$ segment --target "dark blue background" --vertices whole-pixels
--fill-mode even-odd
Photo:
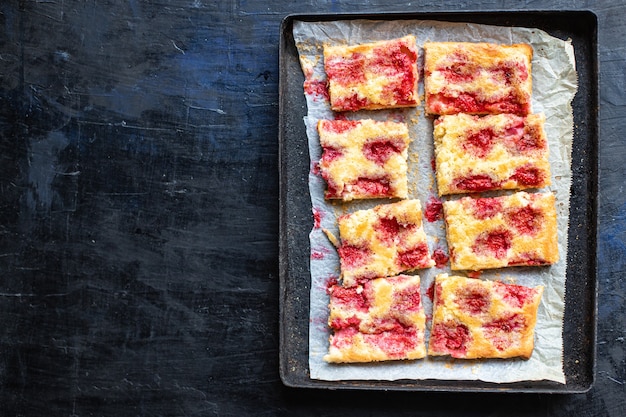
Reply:
[[[626,6],[623,1],[431,1],[413,2],[365,1],[215,1],[207,0],[113,1],[87,0],[29,1],[8,0],[0,4],[0,324],[0,416],[92,416],[393,415],[626,416],[625,310],[626,200],[624,193],[626,142],[623,135],[626,120]],[[280,20],[289,13],[402,11],[590,8],[598,15],[600,76],[599,292],[597,376],[590,393],[569,396],[399,393],[301,390],[285,388],[278,377],[278,49]]]

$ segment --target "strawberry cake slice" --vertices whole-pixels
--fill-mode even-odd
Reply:
[[[545,116],[541,114],[533,114],[526,116],[506,114],[479,116],[461,113],[441,116],[434,121],[434,138],[437,186],[439,195],[480,192],[492,190],[542,188],[551,184],[548,142],[544,129]]]
[[[351,287],[370,279],[392,276],[401,273],[434,266],[434,262],[430,256],[427,238],[423,228],[421,205],[419,200],[413,199],[377,206],[371,209],[361,210],[338,217],[340,240],[338,249],[343,286]]]
[[[354,45],[325,45],[323,54],[325,71],[327,75],[331,107],[335,111],[350,111],[413,107],[419,105],[418,88],[418,72],[417,68],[418,50],[414,36],[409,35],[404,37],[395,39]]]
[[[419,359],[426,355],[424,339],[425,316],[421,300],[419,276],[400,275],[395,277],[370,280],[361,285],[348,288],[333,284],[329,289],[330,301],[329,306],[330,312],[328,323],[333,333],[330,337],[328,354],[323,357],[326,362],[364,362]]]
[[[522,115],[531,114],[532,79],[531,68],[533,52],[532,46],[525,44],[515,44],[511,45],[487,43],[455,42],[426,42],[424,46],[424,84],[426,113],[437,115],[462,113],[481,114],[512,113]]]
[[[318,165],[321,174],[327,185],[324,198],[348,201],[356,199],[391,198],[406,198],[408,194],[407,188],[408,150],[410,139],[407,125],[402,122],[366,120],[320,120],[317,125],[322,149],[322,155]]]
[[[555,197],[553,193],[528,193],[521,191],[514,194],[496,197],[474,198],[470,196],[444,202],[443,209],[452,270],[476,270],[514,266],[534,266],[554,264],[559,259]]]
[[[436,278],[431,332],[428,349],[428,355],[435,356],[448,355],[454,358],[466,359],[487,358],[507,358],[520,357],[526,359],[531,357],[534,347],[534,331],[537,319],[537,312],[543,291],[542,285],[532,288],[513,284],[440,274]]]

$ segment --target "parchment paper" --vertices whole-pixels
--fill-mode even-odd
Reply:
[[[339,260],[335,249],[321,230],[328,229],[338,237],[336,218],[342,214],[388,202],[384,200],[370,200],[365,202],[331,203],[323,199],[325,184],[315,167],[322,154],[316,127],[317,120],[336,118],[326,98],[312,89],[305,89],[308,112],[305,119],[311,162],[309,185],[315,224],[310,233],[311,253],[311,291],[309,343],[310,378],[326,380],[381,380],[414,379],[479,380],[499,383],[536,380],[550,380],[564,383],[562,329],[564,308],[571,171],[571,154],[573,135],[573,117],[571,102],[577,90],[577,80],[572,43],[552,37],[539,29],[414,20],[392,21],[353,20],[326,22],[294,22],[293,32],[303,71],[308,82],[325,81],[326,77],[323,68],[323,44],[351,44],[396,38],[412,33],[420,46],[426,41],[458,41],[532,44],[534,52],[532,67],[533,91],[533,113],[543,112],[546,116],[545,130],[549,141],[552,184],[548,190],[556,194],[560,261],[549,267],[515,267],[483,272],[480,279],[496,279],[528,286],[545,286],[535,331],[535,349],[530,359],[484,360],[455,360],[447,358],[429,358],[413,361],[396,361],[368,364],[328,364],[322,360],[328,349],[328,297],[326,290],[329,280],[339,278]],[[352,119],[368,118],[402,120],[408,123],[412,140],[409,150],[409,198],[419,198],[424,209],[431,198],[436,196],[436,186],[431,162],[433,158],[432,117],[425,117],[423,106],[408,109],[346,113],[345,117]],[[425,222],[431,254],[437,247],[448,254],[443,221]],[[422,298],[428,319],[432,311],[432,303],[426,293],[437,273],[450,272],[449,265],[442,269],[434,267],[420,271]],[[423,68],[423,50],[419,49],[420,75]],[[420,78],[420,94],[423,99],[423,84]],[[427,341],[430,332],[427,321]]]

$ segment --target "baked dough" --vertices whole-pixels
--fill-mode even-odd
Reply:
[[[531,113],[532,79],[531,75],[532,47],[527,44],[506,45],[502,44],[459,42],[426,42],[424,46],[424,84],[426,113],[438,115],[462,113],[481,114],[512,113],[523,115]]]
[[[374,279],[356,287],[346,288],[336,284],[329,288],[330,301],[329,305],[330,313],[328,322],[333,332],[329,339],[330,344],[328,354],[323,357],[326,362],[366,362],[423,358],[426,354],[424,339],[425,317],[421,301],[419,276],[400,275],[395,277]]]
[[[368,110],[407,107],[413,107],[419,105],[417,64],[418,52],[414,36],[410,35],[401,38],[357,45],[324,45],[324,65],[328,80],[330,103],[333,111],[347,111]]]
[[[327,184],[325,199],[339,199],[346,201],[357,199],[384,198],[406,198],[408,193],[407,188],[407,159],[410,140],[407,124],[389,121],[377,121],[367,119],[358,121],[346,120],[320,120],[317,125],[322,149],[322,156],[318,165],[322,176]]]
[[[529,266],[553,264],[558,260],[557,223],[556,219],[555,198],[552,193],[529,193],[522,191],[510,195],[480,198],[465,197],[443,203],[444,220],[446,225],[446,232],[452,270],[477,270],[513,266]]]
[[[445,355],[463,359],[486,358],[510,358],[515,357],[530,358],[534,347],[534,330],[537,319],[537,312],[543,290],[543,285],[532,288],[513,284],[440,274],[435,279],[435,291],[431,333],[427,354],[432,356]]]
[[[462,114],[440,116],[434,123],[434,138],[438,195],[479,192],[491,190],[512,189],[542,188],[551,185],[548,143],[544,129],[545,116],[541,114],[533,114],[526,116],[520,116],[509,114],[479,116]]]
[[[404,272],[431,267],[435,264],[430,255],[426,235],[423,228],[420,200],[413,199],[377,206],[371,209],[361,210],[338,217],[338,224],[341,244],[338,249],[343,286],[350,287],[370,279],[393,276]]]

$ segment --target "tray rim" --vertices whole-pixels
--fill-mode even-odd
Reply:
[[[588,8],[567,10],[498,10],[430,11],[418,12],[394,11],[367,13],[296,13],[286,15],[281,22],[279,46],[279,175],[281,179],[279,186],[279,297],[279,374],[284,385],[293,388],[301,388],[384,391],[458,392],[523,393],[573,394],[587,393],[593,386],[596,378],[598,269],[597,265],[598,217],[599,202],[597,198],[599,163],[597,155],[599,122],[598,117],[599,90],[598,45],[598,16]],[[285,76],[283,63],[285,51],[289,45],[285,35],[291,32],[294,20],[308,21],[361,20],[427,20],[478,23],[499,26],[518,26],[476,20],[490,20],[505,17],[518,19],[525,15],[533,17],[568,16],[582,18],[592,25],[589,29],[590,37],[585,40],[592,43],[589,85],[593,92],[589,98],[591,110],[590,134],[585,141],[591,146],[592,155],[588,155],[592,161],[588,187],[593,191],[588,209],[593,215],[589,223],[589,235],[594,241],[589,243],[593,248],[592,264],[588,268],[592,275],[592,282],[589,287],[591,308],[593,316],[588,326],[591,347],[590,368],[591,379],[579,386],[567,383],[563,384],[551,381],[526,381],[500,384],[481,381],[447,380],[355,380],[329,381],[313,379],[306,375],[296,375],[289,367],[290,358],[283,348],[289,341],[286,335],[288,324],[285,315],[286,298],[291,295],[287,288],[289,269],[288,260],[284,257],[289,251],[286,236],[289,231],[287,227],[287,215],[284,202],[288,196],[287,186],[282,180],[286,151],[286,142],[284,129],[285,115],[283,104],[287,88],[283,82]],[[305,334],[308,357],[308,325]],[[307,286],[306,301],[309,295]],[[308,374],[308,361],[305,368]]]

